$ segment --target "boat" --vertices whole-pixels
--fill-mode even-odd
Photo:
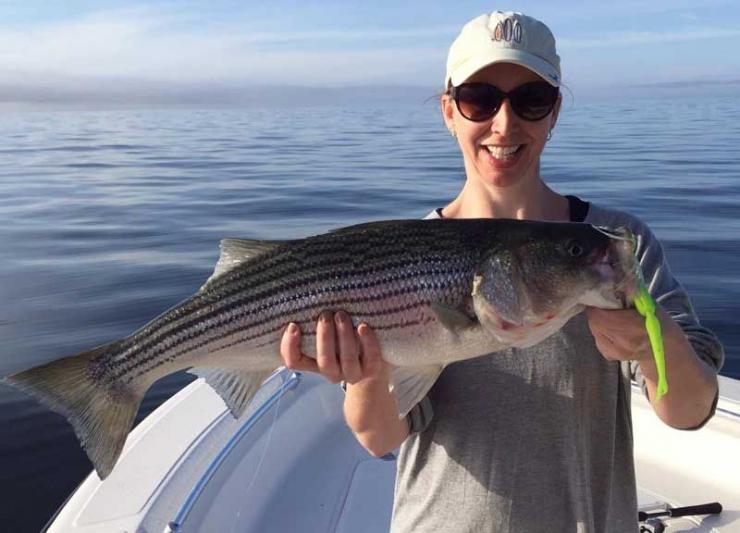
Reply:
[[[157,533],[232,532],[375,533],[389,530],[395,477],[395,454],[374,458],[359,445],[342,419],[342,390],[314,374],[297,373],[281,367],[264,382],[247,411],[235,420],[218,395],[201,379],[192,382],[151,413],[131,432],[115,470],[102,482],[93,471],[72,494],[46,527],[48,533],[97,533],[117,531]],[[678,431],[660,423],[643,394],[634,385],[632,405],[639,506],[645,532],[740,532],[740,381],[720,376],[720,396],[716,414],[701,431]],[[681,516],[683,506],[712,505],[688,509],[689,516]]]

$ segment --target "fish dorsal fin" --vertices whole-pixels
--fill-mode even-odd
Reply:
[[[201,288],[201,291],[217,278],[247,261],[262,254],[272,250],[286,241],[272,241],[252,239],[245,239],[227,238],[220,241],[220,256],[213,273]]]
[[[272,241],[252,239],[245,239],[228,238],[220,240],[220,256],[213,273],[212,277],[216,277],[255,257],[272,250],[284,242],[282,241]]]

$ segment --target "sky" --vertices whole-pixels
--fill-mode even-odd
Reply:
[[[0,102],[16,99],[93,98],[104,94],[173,92],[239,91],[252,87],[416,87],[434,90],[442,88],[447,49],[464,23],[479,14],[496,10],[520,11],[545,21],[555,34],[562,63],[564,84],[577,94],[613,90],[621,87],[655,85],[662,87],[686,86],[695,82],[728,83],[740,89],[740,3],[736,0],[633,0],[611,1],[538,0],[503,3],[459,0],[430,3],[415,1],[307,1],[266,0],[152,1],[141,3],[106,0],[84,1],[0,0]]]

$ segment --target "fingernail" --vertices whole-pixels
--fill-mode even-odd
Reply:
[[[345,312],[341,311],[337,311],[334,316],[335,320],[337,324],[345,323],[347,319],[347,316]]]
[[[291,335],[296,335],[298,332],[298,327],[295,323],[291,322],[288,326],[288,333]]]
[[[367,334],[367,328],[368,328],[367,324],[363,323],[362,323],[358,326],[357,330],[358,334],[362,337],[366,336]]]

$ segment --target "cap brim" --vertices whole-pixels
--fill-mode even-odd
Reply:
[[[532,71],[541,77],[553,86],[560,87],[560,78],[556,69],[546,61],[537,56],[520,50],[499,48],[491,51],[489,53],[472,58],[461,65],[452,73],[448,80],[452,85],[457,86],[464,82],[471,76],[480,70],[490,65],[497,63],[515,63]]]

